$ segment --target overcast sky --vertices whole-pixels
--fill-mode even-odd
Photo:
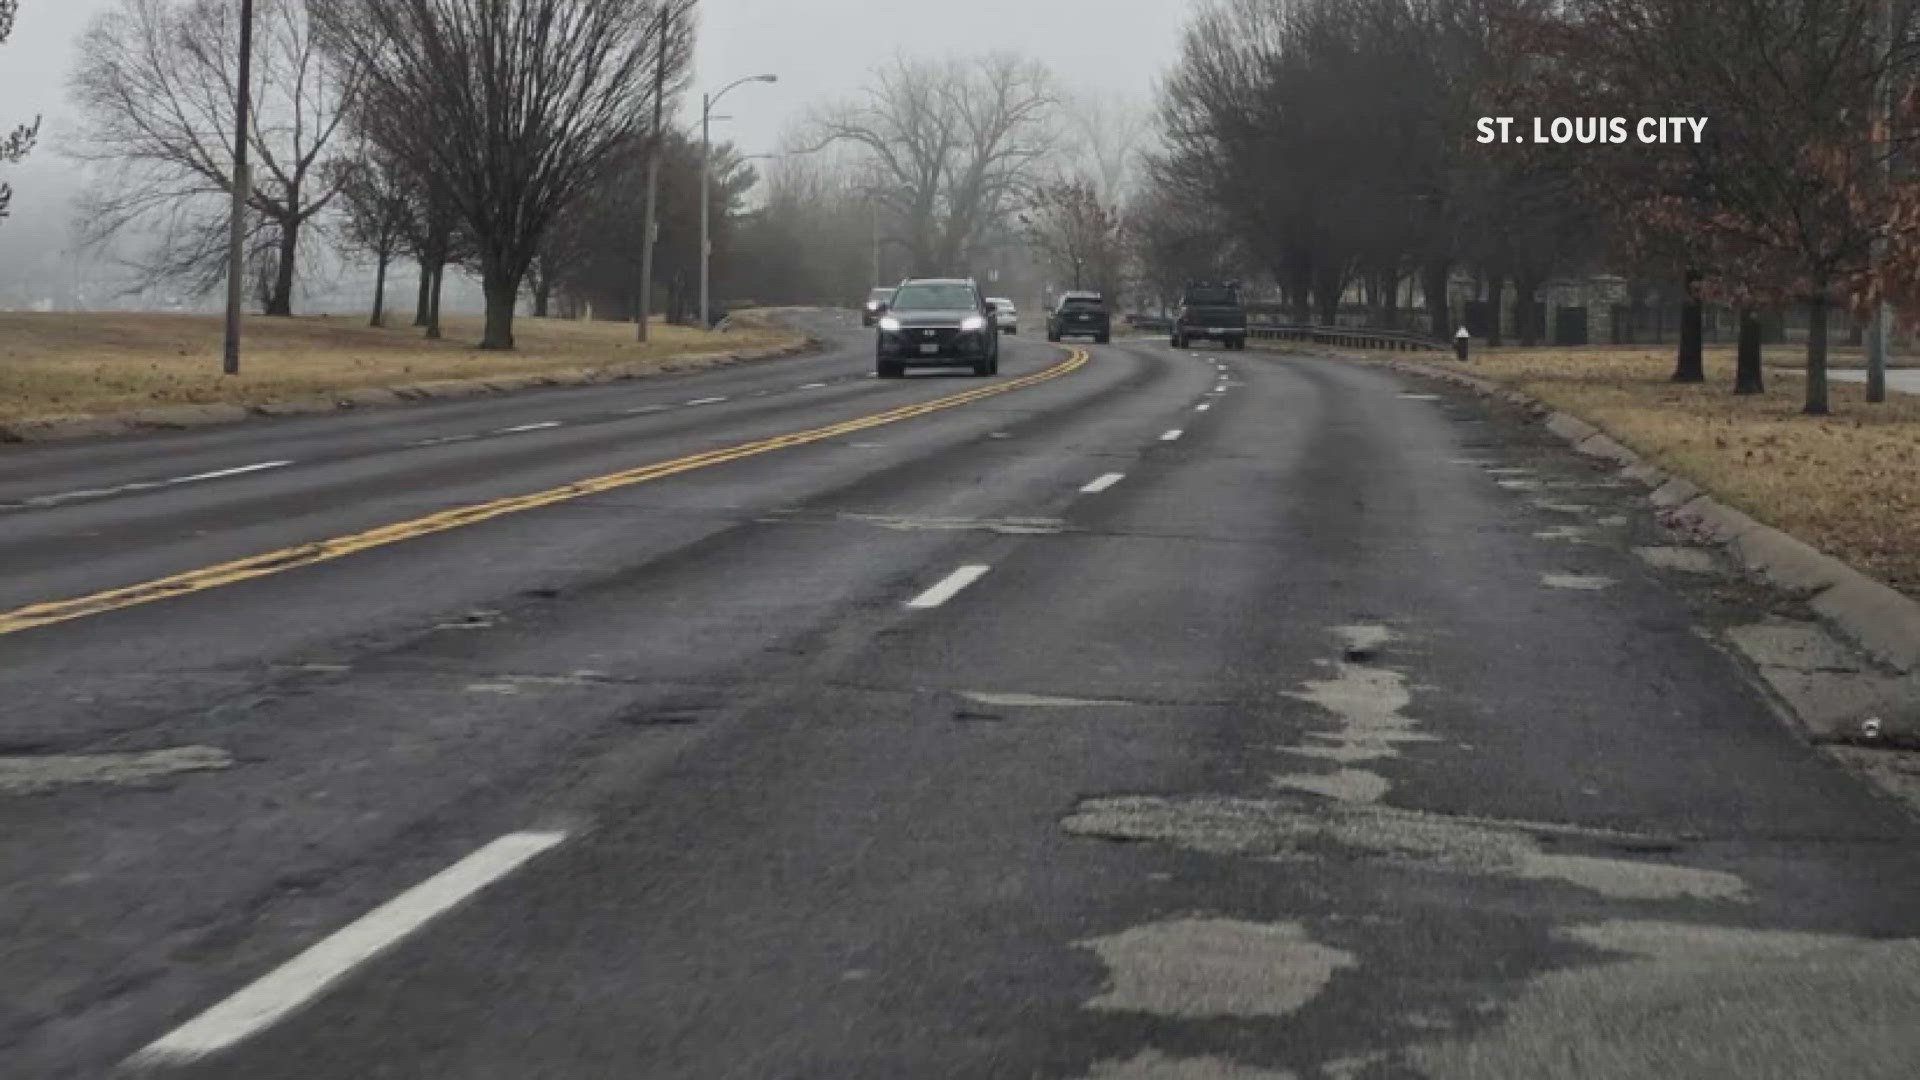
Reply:
[[[740,76],[768,72],[780,75],[779,85],[742,87],[727,98],[723,112],[736,118],[716,127],[715,139],[734,138],[748,154],[776,150],[784,127],[813,104],[857,92],[872,65],[902,50],[912,54],[968,54],[1003,47],[1045,61],[1068,88],[1146,104],[1157,77],[1176,55],[1179,31],[1194,0],[703,0],[696,90],[714,90]],[[13,39],[0,49],[0,126],[39,112],[46,114],[45,139],[56,143],[65,124],[65,80],[73,62],[75,38],[93,15],[119,0],[22,0]]]

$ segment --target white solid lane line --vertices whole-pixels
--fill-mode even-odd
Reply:
[[[562,421],[554,420],[542,422],[531,423],[499,429],[493,434],[507,434],[520,433],[553,428],[562,426]]]
[[[946,578],[909,602],[906,607],[914,609],[926,609],[939,607],[987,573],[991,567],[984,565],[968,565],[957,569]]]
[[[685,403],[686,406],[697,406],[723,402],[729,399],[723,396],[716,396],[714,397],[708,397],[692,400]]]
[[[1102,492],[1113,486],[1125,477],[1123,473],[1107,473],[1087,484],[1079,490],[1083,493],[1092,494]]]
[[[1161,436],[1161,441],[1175,441],[1182,437],[1184,433],[1182,429],[1174,429],[1166,432]]]
[[[232,1046],[267,1027],[314,999],[360,964],[372,958],[434,918],[566,838],[561,832],[517,832],[498,838],[321,941],[299,955],[138,1052],[128,1063],[137,1066],[184,1065]]]
[[[284,467],[295,463],[290,460],[278,460],[214,471],[153,481],[136,482],[103,489],[85,489],[29,498],[3,508],[45,508],[70,502],[141,491],[153,490],[191,483],[248,474]]]
[[[167,484],[181,484],[245,474],[287,466],[294,463],[290,460],[277,460],[181,477],[161,482]]]

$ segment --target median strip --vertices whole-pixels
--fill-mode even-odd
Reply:
[[[556,488],[453,509],[349,535],[299,545],[141,583],[74,598],[34,604],[0,614],[0,634],[7,634],[241,582],[343,557],[361,551],[474,524],[508,514],[535,509],[741,459],[821,441],[949,409],[1040,384],[1076,371],[1091,359],[1086,349],[1075,349],[1059,364],[1026,376],[805,431],[758,440],[566,484]]]

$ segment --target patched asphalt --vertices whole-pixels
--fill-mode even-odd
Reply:
[[[0,788],[6,987],[0,994],[0,1074],[95,1077],[309,946],[502,834],[544,828],[568,839],[370,960],[277,1024],[172,1073],[194,1077],[1179,1078],[1910,1077],[1920,1071],[1920,844],[1908,809],[1798,733],[1779,695],[1789,676],[1845,675],[1805,609],[1692,554],[1625,484],[1517,411],[1377,368],[1313,356],[1183,351],[1148,340],[1102,345],[1075,375],[956,410],[395,545],[290,573],[0,638],[0,766],[41,757],[31,790]],[[865,380],[870,344],[842,318],[811,327],[838,344],[815,356],[641,383],[29,451],[41,474],[0,453],[0,496],[127,483],[174,447],[180,473],[284,457],[312,463],[238,480],[23,512],[0,542],[7,599],[91,588],[967,389],[970,379]],[[399,452],[389,445],[578,414],[594,422]],[[935,607],[906,603],[965,565],[988,568]],[[1011,340],[1008,375],[1038,371],[1060,352]],[[692,412],[626,411],[720,395]]]

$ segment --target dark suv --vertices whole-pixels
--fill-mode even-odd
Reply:
[[[907,279],[893,291],[886,313],[879,318],[876,345],[876,374],[883,378],[900,378],[907,366],[950,366],[967,363],[979,377],[998,373],[1000,335],[994,326],[994,310],[971,279],[929,279]]]
[[[1110,313],[1101,293],[1073,291],[1062,294],[1047,319],[1047,341],[1058,342],[1068,336],[1091,336],[1098,344],[1110,342]]]
[[[1244,349],[1247,336],[1247,317],[1236,283],[1193,282],[1186,285],[1180,307],[1171,327],[1170,343],[1173,348],[1186,348],[1195,338],[1208,338],[1220,341],[1227,349]]]

